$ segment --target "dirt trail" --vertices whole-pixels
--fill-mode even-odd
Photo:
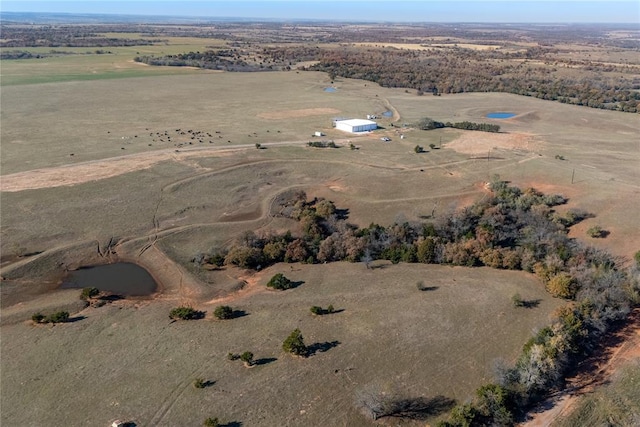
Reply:
[[[626,324],[620,329],[607,338],[595,355],[585,361],[579,368],[579,372],[573,377],[568,379],[566,389],[542,403],[538,411],[534,410],[530,414],[531,419],[518,425],[521,427],[546,427],[552,425],[553,421],[561,417],[568,416],[573,410],[580,397],[593,391],[595,387],[606,383],[617,370],[631,360],[640,358],[640,309],[635,309],[631,314]]]

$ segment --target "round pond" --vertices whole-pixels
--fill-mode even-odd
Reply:
[[[82,267],[77,270],[70,272],[68,276],[64,279],[61,288],[77,288],[94,287],[100,290],[124,296],[146,296],[154,293],[157,288],[157,284],[151,275],[144,268],[132,263],[121,262],[112,264]]]

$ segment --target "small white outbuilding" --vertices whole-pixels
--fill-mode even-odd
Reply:
[[[349,120],[341,120],[335,122],[336,128],[340,130],[352,133],[364,132],[373,130],[377,129],[377,123],[373,121],[369,120],[359,119],[351,119]]]

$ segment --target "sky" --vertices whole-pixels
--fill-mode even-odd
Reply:
[[[35,12],[109,14],[200,17],[205,18],[249,18],[290,20],[301,19],[389,22],[480,22],[503,23],[633,23],[640,25],[640,0],[490,0],[415,0],[411,1],[379,0],[283,0],[185,1],[156,0],[112,1],[99,0],[61,1],[1,0],[0,10],[7,12]]]

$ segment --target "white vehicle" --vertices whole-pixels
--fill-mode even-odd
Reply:
[[[383,137],[379,139],[382,139],[380,140],[387,142],[391,141],[391,139],[387,137]]]

